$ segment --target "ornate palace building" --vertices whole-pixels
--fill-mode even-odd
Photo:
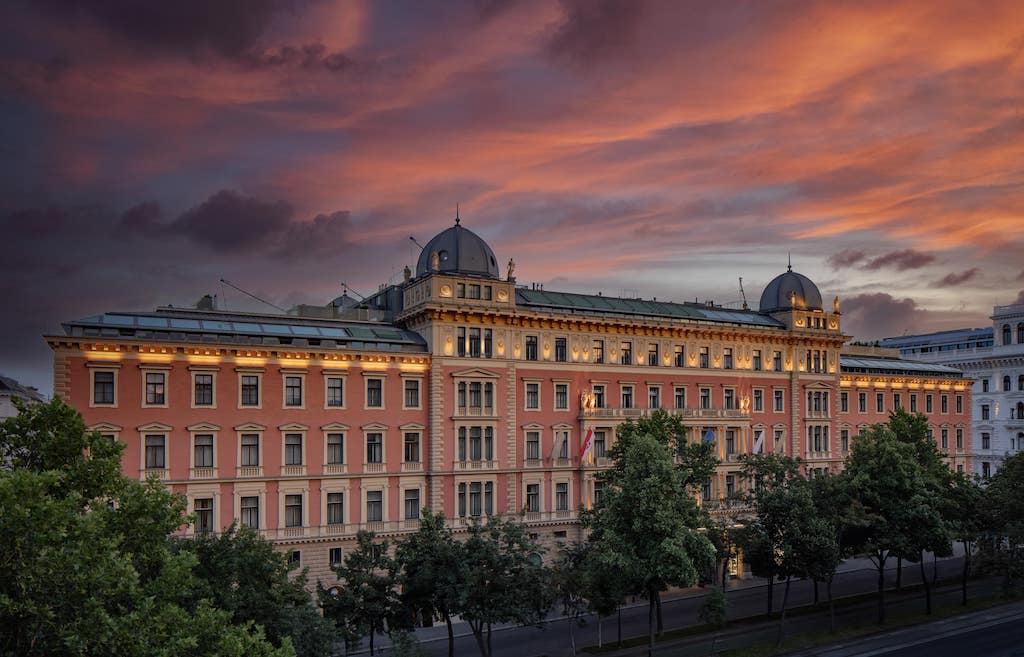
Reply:
[[[928,363],[939,363],[955,367],[973,380],[974,405],[972,418],[973,436],[971,451],[975,474],[987,477],[999,468],[1004,457],[1024,450],[1024,303],[993,307],[992,327],[957,330],[890,338],[882,341],[883,345],[898,351],[902,357]]]
[[[299,307],[289,314],[267,315],[196,309],[159,308],[154,312],[112,312],[63,324],[64,334],[46,337],[54,353],[55,392],[81,411],[90,427],[125,443],[124,470],[132,477],[155,476],[186,496],[197,521],[187,531],[218,531],[237,521],[258,529],[311,569],[312,579],[334,580],[327,567],[338,561],[359,528],[394,535],[416,528],[422,506],[442,511],[457,528],[488,514],[519,514],[546,541],[578,538],[577,508],[593,504],[602,491],[594,476],[605,467],[617,424],[661,407],[684,418],[692,440],[713,440],[722,463],[716,476],[703,487],[702,497],[709,506],[741,487],[737,457],[748,452],[773,451],[802,457],[812,472],[838,469],[857,432],[901,406],[928,414],[936,435],[956,465],[970,467],[960,446],[970,443],[971,382],[949,367],[900,361],[889,352],[845,353],[838,298],[826,309],[815,283],[790,269],[768,283],[757,311],[698,304],[554,292],[516,284],[511,260],[503,278],[490,246],[458,222],[425,245],[415,271],[358,304],[345,295],[322,307]]]

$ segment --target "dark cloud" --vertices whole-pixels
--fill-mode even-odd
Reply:
[[[255,47],[276,13],[294,7],[296,3],[282,0],[178,0],[171,2],[138,2],[134,0],[47,0],[41,6],[51,9],[55,18],[69,22],[86,20],[97,23],[113,35],[143,49],[197,55],[212,52],[228,58],[241,56]]]
[[[981,268],[974,267],[959,273],[951,272],[941,279],[935,282],[934,286],[939,287],[947,287],[959,285],[976,277]]]
[[[285,201],[268,202],[245,196],[231,190],[221,190],[199,205],[185,212],[167,227],[170,233],[183,235],[195,242],[219,251],[238,252],[267,243],[269,239],[284,232],[293,213],[292,207]]]
[[[872,259],[863,266],[862,269],[875,271],[880,269],[892,267],[899,271],[903,271],[920,268],[932,262],[937,258],[933,255],[920,252],[913,249],[906,249],[888,253]]]
[[[1017,276],[1017,280],[1024,280],[1024,270],[1022,270]]]
[[[326,254],[339,251],[349,243],[352,225],[349,211],[340,211],[327,215],[321,214],[307,222],[291,222],[275,248],[275,253],[286,258],[300,257],[315,254]]]
[[[862,261],[866,258],[866,254],[862,251],[854,249],[844,249],[830,256],[827,261],[833,268],[849,268]]]
[[[44,79],[50,83],[58,82],[70,68],[71,64],[67,56],[63,55],[57,55],[46,60],[43,64]]]
[[[843,312],[842,323],[843,332],[861,340],[872,340],[916,332],[922,318],[922,312],[915,301],[909,298],[897,299],[886,293],[868,293],[842,299],[842,308]]]
[[[640,0],[563,0],[562,4],[566,15],[565,20],[558,28],[546,47],[552,55],[583,63],[612,56],[616,51],[630,42],[635,28],[644,10],[644,3]]]
[[[325,69],[332,72],[342,71],[350,67],[352,63],[351,59],[343,53],[337,52],[328,52],[326,46],[320,43],[310,43],[302,46],[295,46],[287,45],[275,48],[258,51],[253,50],[244,54],[241,59],[245,65],[254,68],[296,67],[305,70]]]
[[[1015,304],[1024,304],[1024,289],[1022,289],[1018,294],[1018,295],[1014,303]]]
[[[154,201],[148,201],[132,207],[123,213],[118,222],[118,229],[130,234],[139,234],[152,235],[160,232],[164,229],[161,224],[162,212],[159,204]]]

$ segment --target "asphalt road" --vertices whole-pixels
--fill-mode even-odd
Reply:
[[[882,652],[871,652],[875,657],[962,657],[969,655],[976,657],[1024,657],[1024,626],[1018,618],[1000,624],[951,636],[947,636],[924,643]]]

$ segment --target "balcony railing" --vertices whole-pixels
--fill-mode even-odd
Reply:
[[[827,410],[807,410],[805,414],[805,418],[816,419],[826,419],[830,418],[830,412]]]
[[[306,473],[306,465],[292,464],[294,465],[283,465],[281,468],[281,476],[304,476]]]
[[[240,465],[237,470],[239,477],[263,477],[263,465]]]
[[[494,470],[498,469],[498,461],[494,460],[467,460],[465,461],[457,461],[453,462],[453,469],[457,471],[467,471],[490,470]]]
[[[524,460],[524,468],[538,468],[542,467],[543,463],[542,459],[538,458],[528,458]]]
[[[216,468],[210,467],[197,467],[190,469],[190,479],[213,479],[217,477],[217,472]]]
[[[460,407],[456,406],[455,411],[455,417],[491,417],[495,416],[495,409],[493,406],[473,407]]]
[[[140,479],[145,479],[154,476],[161,480],[165,480],[169,479],[169,469],[151,468],[147,468],[140,471]]]
[[[536,512],[526,512],[524,516],[524,521],[528,523],[533,522],[571,521],[576,519],[576,512],[572,510],[556,510],[558,511]]]
[[[404,531],[414,531],[419,527],[420,519],[403,519],[391,521],[379,521],[360,523],[335,523],[318,526],[289,527],[264,530],[263,534],[269,538],[281,540],[293,540],[303,538],[334,537],[341,537],[354,536],[360,529],[382,533]]]
[[[681,418],[704,419],[750,419],[750,412],[734,408],[664,408],[668,413]],[[581,410],[581,419],[600,418],[608,418],[612,419],[623,418],[636,418],[649,415],[656,410],[663,409],[619,408],[597,408]]]
[[[363,469],[365,473],[381,473],[385,472],[385,463],[365,463]]]
[[[422,462],[417,461],[413,462],[411,461],[407,461],[402,463],[402,472],[419,472],[423,470]]]
[[[346,464],[329,463],[331,464],[325,464],[323,468],[323,473],[326,475],[331,475],[344,474],[347,472],[347,468]]]

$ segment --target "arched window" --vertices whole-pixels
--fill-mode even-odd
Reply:
[[[1009,324],[1004,324],[1002,327],[1002,344],[1007,345],[1011,344],[1011,329]]]
[[[1007,375],[1003,377],[1003,384],[1002,391],[1011,391],[1011,376]]]
[[[1024,344],[1024,322],[1022,322],[1017,324],[1017,344]]]
[[[1018,391],[1024,391],[1024,374],[1018,376]]]
[[[1024,432],[1018,432],[1017,437],[1017,449],[1020,451],[1024,451]]]
[[[1016,411],[1017,419],[1024,419],[1024,402],[1018,402],[1016,405]]]

